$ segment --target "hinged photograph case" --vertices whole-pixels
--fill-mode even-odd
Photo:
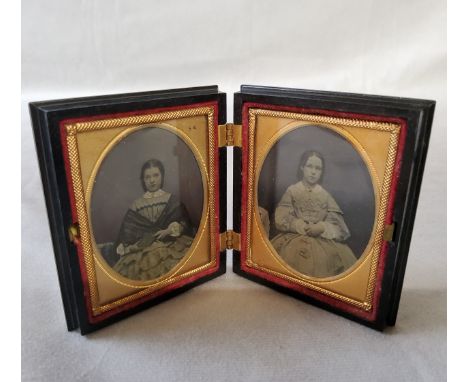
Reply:
[[[226,272],[226,250],[232,250],[234,273],[378,330],[395,324],[435,105],[434,101],[353,94],[252,86],[242,86],[240,92],[234,94],[234,116],[228,124],[226,118],[226,95],[215,86],[30,103],[30,110],[67,325],[70,331],[78,328],[86,334],[163,301]],[[233,202],[228,204],[227,178],[231,172]],[[232,229],[226,230],[227,208],[232,209]],[[232,166],[227,167],[227,147],[233,150]]]

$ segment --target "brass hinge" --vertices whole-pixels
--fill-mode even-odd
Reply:
[[[385,225],[383,233],[383,239],[388,242],[389,242],[393,241],[395,225],[393,224],[389,224],[391,225]]]
[[[240,251],[240,234],[237,233],[231,230],[226,231],[220,234],[220,250],[221,252],[227,249],[231,249],[235,250]]]
[[[218,126],[218,143],[219,147],[232,146],[242,147],[242,125],[238,125],[231,123],[226,124]]]

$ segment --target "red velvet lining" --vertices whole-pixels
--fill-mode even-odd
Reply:
[[[176,110],[183,110],[204,107],[214,107],[214,146],[215,202],[215,237],[219,237],[219,175],[218,138],[218,106],[217,102],[208,102],[163,108],[158,108],[121,113],[96,115],[95,116],[69,119],[60,121],[60,131],[63,155],[65,164],[68,191],[73,223],[77,223],[78,219],[73,187],[66,135],[66,124],[104,119],[125,117],[137,115],[144,115]],[[205,270],[154,292],[138,299],[122,305],[104,313],[94,316],[92,310],[90,295],[90,289],[85,265],[82,245],[79,240],[75,240],[79,261],[81,278],[84,286],[83,295],[84,293],[89,323],[95,323],[100,322],[118,313],[132,308],[154,298],[191,283],[205,276],[209,275],[218,271],[220,263],[219,240],[215,240],[216,244],[216,266]]]
[[[397,153],[393,175],[391,184],[391,188],[385,222],[388,224],[392,223],[395,196],[400,172],[407,127],[406,121],[402,119],[379,116],[335,111],[331,110],[302,108],[270,105],[254,103],[244,103],[242,111],[242,147],[244,147],[242,155],[242,211],[245,211],[247,207],[247,183],[249,175],[248,161],[249,145],[248,135],[249,121],[248,112],[250,108],[257,108],[280,111],[287,111],[308,114],[315,114],[336,117],[359,119],[382,122],[398,123],[401,127]],[[375,321],[380,300],[382,279],[387,258],[388,246],[387,242],[383,243],[380,254],[372,307],[371,311],[365,311],[347,303],[262,271],[248,267],[246,263],[247,244],[246,240],[247,218],[247,214],[243,214],[241,224],[241,270],[300,293],[314,298],[319,301],[356,316],[369,321]]]

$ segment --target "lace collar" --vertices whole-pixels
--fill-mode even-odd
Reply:
[[[160,197],[166,194],[166,193],[164,190],[160,189],[158,191],[152,192],[148,191],[144,193],[143,198],[146,199],[150,199]]]

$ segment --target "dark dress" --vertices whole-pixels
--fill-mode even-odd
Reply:
[[[184,256],[192,244],[194,233],[185,207],[172,195],[162,190],[152,193],[147,192],[144,196],[136,200],[127,212],[123,220],[115,246],[115,250],[120,258],[112,268],[123,276],[133,280],[145,281],[157,278],[165,274],[175,267]],[[154,235],[159,231],[170,228],[172,233],[163,239],[155,239]]]

